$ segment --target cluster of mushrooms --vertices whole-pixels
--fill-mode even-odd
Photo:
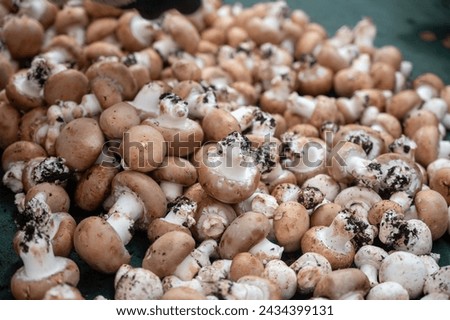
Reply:
[[[16,299],[84,299],[77,287],[80,277],[79,267],[68,257],[73,251],[95,271],[114,275],[115,299],[291,299],[299,296],[316,299],[450,299],[450,266],[439,266],[440,255],[432,252],[433,241],[448,236],[450,213],[450,142],[443,140],[450,126],[450,88],[437,75],[429,73],[411,78],[412,66],[395,46],[374,47],[376,28],[369,18],[364,18],[353,27],[343,26],[332,36],[300,9],[290,10],[284,1],[261,3],[245,9],[241,4],[226,5],[217,0],[204,0],[199,11],[186,17],[173,10],[154,20],[146,20],[134,11],[126,11],[89,1],[59,7],[46,0],[1,0],[0,114],[3,184],[15,194],[17,232],[12,242],[24,265],[11,278],[11,292]],[[132,267],[127,246],[136,232],[146,233],[150,244],[140,267]],[[74,208],[91,213],[84,219],[70,215]]]

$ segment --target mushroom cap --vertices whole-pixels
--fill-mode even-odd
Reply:
[[[96,216],[91,216],[81,221],[77,226],[74,236],[74,246],[78,255],[93,269],[103,273],[115,273],[121,265],[130,263],[131,257],[118,234],[106,220]]]
[[[114,33],[118,25],[118,20],[114,18],[110,17],[104,17],[106,18],[101,18],[93,20],[87,27],[86,34],[86,43],[89,44],[98,41],[102,40],[107,37]]]
[[[118,169],[111,166],[99,164],[95,164],[83,173],[79,179],[75,188],[74,199],[78,207],[87,211],[92,211],[99,208],[110,192],[111,188],[111,182],[113,178],[117,173]]]
[[[394,116],[400,120],[404,119],[407,114],[414,109],[420,105],[422,101],[420,97],[415,90],[408,89],[407,90],[403,90],[395,94],[387,103],[386,108],[386,112]]]
[[[407,290],[400,284],[392,281],[389,281],[378,284],[372,288],[370,290],[366,297],[367,300],[409,300],[409,295]]]
[[[0,131],[2,132],[2,136],[0,138],[0,149],[4,149],[14,142],[19,140],[19,128],[21,121],[21,115],[17,109],[12,106],[8,103],[0,101]],[[0,85],[0,91],[1,89],[1,83]]]
[[[343,141],[348,141],[354,143],[358,145],[364,150],[366,154],[368,159],[373,159],[381,154],[385,152],[384,147],[384,142],[379,132],[369,127],[357,124],[348,124],[340,127],[338,131],[335,135],[333,141],[333,146],[337,145]]]
[[[112,57],[123,58],[124,54],[117,45],[103,41],[97,41],[83,47],[83,58],[84,62],[88,67],[94,64],[102,57]]]
[[[301,255],[295,262],[290,265],[290,268],[294,270],[297,274],[297,291],[301,294],[308,294],[312,293],[320,278],[332,271],[332,267],[328,261],[325,257],[317,253],[311,252]]]
[[[166,154],[167,147],[166,146],[166,141],[159,131],[152,127],[147,125],[138,125],[132,127],[124,133],[124,137],[121,143],[120,148],[124,163],[132,170],[143,172],[150,172],[160,166],[163,161]]]
[[[343,183],[350,183],[354,181],[354,177],[352,173],[348,169],[345,160],[353,157],[358,158],[366,159],[367,156],[365,152],[362,147],[352,142],[345,141],[344,143],[338,144],[333,148],[332,153],[336,155],[331,158],[331,163],[328,167],[328,174],[336,181]]]
[[[289,300],[295,295],[297,287],[297,276],[294,270],[288,267],[285,262],[281,260],[275,259],[270,261],[266,263],[264,271],[261,276],[268,279],[272,281],[280,288],[281,292],[281,298],[285,300]]]
[[[20,161],[27,162],[34,158],[39,157],[46,157],[47,153],[41,146],[33,142],[28,141],[24,141],[20,140],[22,141],[17,141],[11,144],[3,151],[2,158],[2,169],[5,171],[9,170],[11,165],[15,163]]]
[[[85,74],[91,83],[96,79],[101,81],[105,80],[110,81],[115,85],[120,86],[120,92],[124,100],[132,100],[137,92],[138,90],[135,79],[133,77],[127,66],[120,62],[106,60],[97,62],[89,67]],[[100,101],[105,99],[99,99]]]
[[[415,159],[417,162],[425,167],[438,158],[439,150],[439,145],[440,137],[439,130],[437,126],[431,126],[427,125],[422,127],[417,130],[413,136],[413,140],[417,143],[417,151],[420,151],[415,153]]]
[[[84,299],[80,291],[75,287],[66,283],[62,283],[64,284],[58,284],[46,291],[45,296],[44,294],[43,300],[84,300]]]
[[[449,193],[450,187],[450,168],[445,168],[445,167],[435,171],[429,182],[429,185],[431,189],[436,191],[440,193],[445,199],[447,203],[447,205],[450,205],[450,191]]]
[[[203,141],[204,135],[201,125],[195,121],[187,118],[183,129],[177,128],[172,128],[164,127],[152,121],[147,121],[144,123],[154,128],[160,132],[167,144],[167,154],[172,156],[176,156],[183,157],[187,156],[198,150],[201,146]]]
[[[54,257],[61,262],[60,265],[64,265],[64,269],[42,279],[28,279],[24,272],[24,267],[22,267],[15,272],[11,280],[11,292],[15,299],[39,300],[43,298],[49,289],[59,284],[64,283],[75,286],[79,283],[80,273],[78,266],[72,260],[62,257]]]
[[[161,165],[157,169],[152,172],[152,177],[157,181],[166,181],[171,182],[185,186],[190,186],[194,184],[197,180],[197,172],[195,168],[190,161],[183,158],[171,156],[166,156]]]
[[[439,192],[429,189],[431,190],[423,190],[418,192],[415,196],[414,200],[414,204],[416,208],[417,214],[419,219],[426,223],[429,228],[431,232],[433,241],[436,240],[445,234],[447,230],[449,222],[448,219],[448,207],[447,203],[445,199]]]
[[[7,48],[13,59],[18,60],[26,58],[30,58],[40,53],[41,47],[44,41],[44,28],[37,20],[24,14],[20,16],[16,15],[11,16],[4,24],[2,30],[2,39],[6,45]]]
[[[273,218],[273,228],[276,240],[279,245],[284,247],[285,252],[293,252],[300,249],[300,242],[302,237],[309,228],[310,224],[309,214],[308,213],[304,206],[297,202],[289,201],[290,202],[281,203],[275,210]]]
[[[402,285],[408,292],[411,299],[415,299],[421,295],[424,287],[425,279],[428,275],[424,264],[420,258],[414,254],[407,252],[399,251],[392,253],[384,259],[379,270],[379,279],[380,283],[390,281],[396,282]]]
[[[225,203],[238,203],[248,198],[255,191],[258,186],[260,175],[260,173],[256,166],[247,167],[248,172],[247,179],[238,181],[236,180],[230,179],[222,174],[219,170],[214,170],[214,168],[210,168],[208,164],[203,161],[199,164],[198,173],[198,179],[203,188],[208,194],[216,199]]]
[[[310,225],[313,226],[329,226],[332,222],[338,213],[343,209],[341,205],[334,203],[326,203],[317,207],[312,213],[310,217]]]
[[[389,200],[382,200],[377,202],[372,206],[368,212],[368,220],[370,224],[375,225],[379,225],[382,219],[384,213],[389,210],[393,210],[399,214],[402,214],[403,212],[401,205],[396,202]]]
[[[333,82],[334,90],[338,96],[349,97],[353,95],[355,91],[365,89],[369,89],[373,87],[373,81],[371,77],[368,73],[359,71],[354,69],[350,67],[339,71],[334,75]]]
[[[232,262],[230,268],[229,276],[230,280],[234,281],[238,281],[242,277],[248,275],[261,276],[264,270],[264,266],[260,259],[248,252],[240,252],[233,257]]]
[[[173,287],[165,292],[161,298],[161,300],[206,300],[206,296],[198,291],[192,288],[186,287]]]
[[[212,109],[203,117],[202,122],[202,128],[204,132],[207,141],[218,141],[224,138],[229,134],[235,131],[240,132],[241,130],[239,124],[236,119],[229,111],[222,109]]]
[[[172,231],[163,235],[152,243],[146,253],[142,263],[142,267],[151,271],[161,278],[170,275],[172,275],[178,266],[195,248],[195,240],[189,235],[183,232],[177,231]]]
[[[88,16],[83,6],[82,7],[64,6],[62,9],[57,12],[54,25],[58,33],[66,33],[67,29],[75,25],[78,25],[83,28],[87,26],[89,22]]]
[[[319,226],[315,227],[312,227],[306,231],[301,240],[301,249],[303,253],[312,252],[318,253],[325,257],[330,263],[334,271],[336,269],[347,268],[352,265],[355,253],[355,248],[349,240],[344,247],[337,250],[331,247],[326,243],[322,240],[323,236],[318,236],[318,234],[323,233],[327,227],[323,226]],[[326,239],[329,241],[331,239]]]
[[[442,266],[439,270],[432,274],[427,276],[425,280],[424,289],[424,294],[437,293],[444,293],[450,296],[450,266]]]
[[[147,223],[155,218],[163,217],[166,212],[166,208],[167,204],[165,195],[157,183],[150,177],[142,173],[133,171],[123,171],[117,174],[116,174],[111,183],[112,194],[119,197],[124,188],[132,191],[142,202],[145,214],[143,223]]]
[[[414,110],[409,113],[408,114],[403,121],[403,126],[404,130],[403,132],[408,138],[413,138],[416,132],[422,127],[427,126],[431,126],[438,127],[439,123],[439,120],[435,114],[431,110],[427,110],[417,109],[419,110]]]
[[[373,55],[373,61],[376,62],[383,62],[388,64],[392,66],[395,70],[399,70],[403,57],[401,51],[396,47],[391,45],[387,45],[376,49]]]
[[[52,75],[48,78],[44,86],[44,98],[48,105],[56,104],[59,101],[73,101],[77,103],[81,102],[83,96],[88,93],[88,80],[84,73],[75,69],[67,69]]]
[[[386,63],[382,62],[376,62],[371,64],[370,70],[370,74],[373,80],[373,88],[384,90],[394,91],[396,82],[396,78],[395,74],[396,70],[390,65]]]
[[[321,277],[316,286],[313,295],[315,297],[323,297],[335,300],[339,299],[343,296],[350,293],[358,292],[365,296],[370,289],[370,284],[366,275],[358,269],[354,268],[345,268],[347,269],[335,270]]]
[[[355,255],[354,260],[355,265],[359,268],[364,265],[370,265],[376,267],[378,270],[383,260],[388,256],[388,253],[383,249],[379,247],[371,245],[364,245],[357,251]]]
[[[222,259],[232,259],[237,254],[241,252],[248,252],[251,247],[252,247],[265,238],[269,233],[271,228],[269,220],[264,214],[256,212],[249,211],[237,217],[228,227],[222,235],[219,245],[219,254]]]
[[[114,300],[159,300],[163,294],[163,289],[161,281],[154,273],[149,270],[142,268],[127,268],[126,272],[117,271],[115,279],[115,291]]]
[[[44,193],[46,197],[45,203],[50,207],[51,212],[69,212],[70,206],[70,198],[66,190],[62,186],[51,183],[45,182],[44,183],[40,183],[30,188],[27,192],[24,201],[26,203],[32,199],[36,194],[40,193]]]
[[[149,223],[147,230],[147,237],[150,241],[152,243],[165,234],[172,231],[176,231],[183,232],[191,236],[192,236],[191,231],[186,227],[185,226],[173,223],[160,219],[155,219]]]
[[[281,295],[281,290],[277,284],[270,280],[262,277],[251,275],[247,275],[240,278],[237,283],[245,284],[258,287],[265,295],[264,300],[280,300],[282,296]]]
[[[103,134],[96,120],[91,118],[78,118],[68,123],[62,130],[56,141],[55,149],[56,151],[56,155],[65,159],[66,161],[66,165],[71,169],[77,171],[84,171],[92,166],[102,151],[104,140]]]
[[[133,20],[141,20],[145,21],[140,14],[136,11],[128,11],[122,14],[118,20],[118,24],[115,31],[116,36],[123,48],[127,51],[134,52],[139,51],[144,49],[150,45],[147,41],[152,39],[146,39],[146,42],[142,42],[134,35],[132,30]],[[146,29],[150,29],[150,24],[146,28]],[[149,24],[148,20],[145,22]]]
[[[307,95],[316,96],[323,95],[329,93],[333,86],[333,78],[334,74],[332,70],[328,68],[317,63],[308,69],[300,70],[297,75],[298,92],[303,95]]]
[[[140,118],[137,110],[130,104],[126,102],[119,102],[104,110],[100,115],[99,124],[105,136],[111,139],[122,139],[124,132],[128,131],[132,127],[140,124]]]
[[[182,49],[191,54],[194,54],[197,50],[198,45],[201,39],[199,33],[195,27],[187,18],[180,14],[167,14],[163,21],[163,28],[173,39]]]
[[[48,44],[42,49],[43,54],[44,53],[55,50],[58,51],[63,51],[66,56],[65,62],[69,64],[74,64],[77,66],[81,66],[83,63],[83,50],[74,37],[64,34],[60,34],[52,37]]]

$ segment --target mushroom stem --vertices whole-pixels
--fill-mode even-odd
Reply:
[[[167,222],[178,225],[183,226],[189,227],[194,226],[196,222],[193,216],[197,208],[197,204],[194,202],[184,197],[180,197],[175,199],[175,203],[166,216],[160,219]]]
[[[223,233],[228,225],[231,223],[225,214],[222,214],[221,210],[212,206],[211,206],[206,209],[204,209],[200,217],[197,222],[197,228],[198,232],[202,237],[207,238],[211,238],[215,239],[220,237]]]
[[[288,100],[287,105],[288,110],[307,119],[311,118],[316,106],[316,102],[314,100],[298,95],[298,92],[294,92],[289,96]]]
[[[112,207],[109,209],[107,221],[113,228],[117,233],[125,245],[128,244],[132,237],[131,230],[137,220],[142,217],[144,212],[144,208],[140,200],[136,196],[136,195],[129,191],[124,191],[118,198]]]
[[[364,264],[359,267],[359,268],[367,277],[371,286],[372,287],[378,284],[378,269],[374,265],[368,264]]]
[[[408,210],[411,206],[413,201],[413,198],[406,193],[408,192],[403,191],[399,191],[394,193],[390,196],[389,200],[393,201],[397,203],[402,207],[403,211],[404,211]]]
[[[355,231],[351,228],[347,228],[348,221],[349,215],[341,212],[335,218],[329,227],[327,228],[320,229],[317,233],[318,238],[323,242],[327,244],[328,247],[335,251],[340,252],[346,248],[346,244],[355,236]]]
[[[210,258],[217,249],[217,242],[213,240],[205,240],[186,257],[178,266],[175,270],[173,274],[174,275],[185,281],[190,280],[198,273],[201,268],[211,265]],[[206,280],[200,279],[204,281]]]
[[[347,171],[351,173],[356,180],[364,185],[371,186],[378,186],[378,180],[376,175],[377,171],[370,168],[372,161],[357,156],[353,156],[348,158],[344,160],[347,167]]]
[[[231,112],[231,115],[236,119],[239,124],[241,131],[243,131],[247,129],[252,125],[255,114],[257,108],[252,106],[243,106]]]
[[[450,141],[445,141],[441,140],[443,141],[439,141],[439,149],[438,158],[449,158],[450,156]]]
[[[256,244],[251,248],[250,247],[249,253],[253,254],[254,255],[263,261],[263,263],[266,263],[271,260],[277,259],[281,259],[282,254],[284,250],[284,248],[270,241],[266,238],[265,238]]]
[[[24,271],[26,276],[30,279],[41,279],[53,274],[62,269],[63,260],[58,260],[54,255],[52,246],[50,244],[48,239],[41,238],[36,236],[28,250],[20,250],[20,257],[24,264]]]
[[[131,20],[130,25],[130,29],[133,36],[133,37],[137,39],[139,43],[144,44],[145,44],[149,43],[149,39],[152,39],[155,27],[155,25],[150,21],[141,17],[140,15],[135,15]]]
[[[25,167],[26,167],[26,163],[22,161],[18,161],[18,162],[13,163],[10,167],[5,173],[2,180],[3,184],[9,189],[15,193],[20,193],[23,189],[22,178],[22,174]]]

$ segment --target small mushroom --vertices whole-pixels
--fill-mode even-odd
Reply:
[[[439,293],[444,293],[450,296],[450,266],[444,266],[432,274],[427,276],[425,279],[424,290],[424,294]]]
[[[36,208],[33,215],[27,215],[25,219],[16,220],[19,228],[18,243],[19,254],[24,264],[24,265],[16,271],[11,279],[11,292],[16,299],[42,299],[47,291],[54,286],[60,283],[67,283],[74,286],[78,284],[80,273],[77,265],[71,260],[67,258],[54,256],[53,248],[50,239],[50,214],[49,207],[38,198],[40,197],[35,197],[27,204],[31,208]]]
[[[410,299],[418,298],[422,293],[427,273],[425,265],[419,257],[411,253],[398,251],[392,253],[385,258],[382,263],[379,270],[379,279],[380,283],[391,281],[396,282],[403,286],[408,292]]]
[[[99,124],[105,136],[111,139],[122,139],[125,132],[126,132],[132,127],[140,124],[140,119],[137,110],[130,104],[126,102],[120,102],[113,105],[107,109],[100,113]]]
[[[266,278],[272,281],[280,288],[281,292],[281,298],[287,300],[291,299],[295,294],[297,290],[297,284],[296,280],[297,278],[296,274],[294,270],[287,266],[285,262],[281,260],[272,260],[266,263],[263,273],[262,272],[261,277]]]
[[[188,257],[195,247],[195,241],[191,236],[183,232],[177,231],[172,231],[167,233],[166,233],[157,239],[151,245],[148,249],[143,260],[142,265],[143,268],[151,271],[159,277],[161,278],[174,274],[179,266]]]
[[[312,252],[308,252],[303,254],[289,266],[296,272],[297,276],[297,291],[301,294],[309,294],[313,293],[316,286],[320,279],[327,274],[331,273],[332,269],[331,265],[325,257],[317,253]]]
[[[367,277],[369,280],[371,288],[378,284],[378,269],[380,268],[382,261],[389,255],[386,251],[379,247],[371,245],[365,245],[360,248],[356,253],[354,259],[355,264]]]
[[[157,300],[161,298],[163,294],[163,289],[161,281],[153,272],[142,268],[133,268],[132,266],[124,264],[117,270],[114,281],[115,292],[114,297],[115,300]]]
[[[84,299],[80,291],[75,287],[71,285],[66,283],[61,283],[63,284],[58,284],[46,291],[44,297],[41,299],[46,300],[84,300]]]
[[[378,284],[371,288],[366,297],[366,300],[409,300],[409,295],[407,290],[400,284],[396,282],[391,281],[387,281],[382,283]]]
[[[240,252],[233,257],[232,262],[230,268],[230,272],[229,276],[230,280],[237,282],[239,278],[248,275],[261,276],[264,270],[264,266],[261,261],[261,260],[256,257],[248,252]]]
[[[256,256],[263,261],[268,261],[274,259],[280,259],[283,251],[283,248],[267,240],[266,237],[270,231],[270,226],[269,219],[263,214],[250,211],[239,216],[230,224],[221,237],[219,245],[219,254],[221,258],[228,259],[232,259],[237,254],[241,252],[249,252]]]
[[[369,292],[370,286],[369,281],[364,273],[358,269],[354,268],[344,268],[346,269],[335,270],[321,277],[316,286],[313,293],[313,297],[323,297],[335,300],[342,299],[350,294],[354,294],[358,293],[364,296]]]
[[[96,120],[89,118],[80,118],[72,121],[65,126],[56,140],[55,151],[56,151],[56,155],[66,160],[66,164],[71,170],[80,171],[84,171],[92,166],[102,151],[104,140],[103,134]]]
[[[211,147],[207,152],[207,160],[201,162],[198,171],[198,179],[204,190],[210,195],[220,201],[227,203],[237,203],[246,199],[255,191],[259,183],[260,173],[253,158],[250,143],[248,139],[237,132],[233,132],[217,143],[215,147]]]
[[[256,276],[248,275],[240,278],[236,283],[229,280],[223,280],[218,282],[217,287],[218,287],[216,295],[227,300],[277,300],[281,299],[281,290],[277,285],[270,280]]]
[[[304,206],[296,202],[290,201],[280,204],[274,213],[273,222],[274,235],[278,244],[284,247],[284,252],[293,252],[299,250],[302,237],[309,228],[310,225],[309,216]]]
[[[1,101],[0,104],[0,129],[2,133],[2,137],[0,139],[0,147],[3,151],[5,149],[15,141],[19,140],[19,129],[22,116],[17,109],[12,106],[9,103]],[[1,88],[1,79],[0,81],[0,90]]]
[[[358,220],[349,213],[344,211],[343,211],[337,215],[330,226],[319,226],[308,229],[301,240],[301,248],[303,253],[312,252],[318,253],[324,256],[330,263],[333,269],[348,268],[352,264],[355,253],[355,248],[351,240],[355,235],[355,226]]]

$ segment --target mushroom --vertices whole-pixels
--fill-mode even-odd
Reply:
[[[271,195],[274,196],[278,203],[279,204],[290,201],[297,201],[300,191],[300,187],[295,184],[291,183],[280,183],[272,190]]]
[[[129,69],[122,63],[112,60],[104,59],[104,60],[96,62],[87,69],[85,74],[89,81],[92,93],[94,93],[101,105],[103,109],[105,109],[119,102],[133,99],[138,90],[136,82]]]
[[[93,269],[106,273],[115,273],[122,264],[129,263],[131,257],[125,246],[132,239],[132,233],[135,228],[145,228],[152,219],[163,216],[166,209],[166,203],[164,195],[155,181],[144,174],[132,171],[123,171],[115,176],[112,182],[112,193],[108,201],[111,205],[105,217],[92,216],[82,220],[78,225],[74,237],[74,244],[76,252]],[[109,255],[111,250],[117,253],[113,256]]]
[[[65,164],[72,170],[77,171],[84,171],[93,165],[99,155],[102,151],[104,140],[103,134],[96,120],[89,118],[80,118],[72,121],[65,126],[56,140],[55,149],[57,156],[66,160]]]
[[[221,237],[219,245],[219,254],[222,259],[232,259],[237,254],[241,252],[249,252],[256,256],[264,262],[274,259],[280,259],[283,251],[283,248],[267,240],[266,237],[270,231],[270,226],[269,219],[263,214],[250,211],[239,216],[230,224]]]
[[[51,190],[47,190],[43,192],[36,190],[31,190],[24,198],[22,203],[19,202],[16,196],[16,203],[18,203],[18,209],[19,213],[16,217],[17,220],[23,220],[32,219],[32,215],[39,210],[47,210],[49,215],[48,228],[48,234],[55,256],[68,257],[73,248],[73,239],[76,226],[76,220],[66,211],[52,211],[52,207],[58,207],[50,197],[49,193],[52,197]],[[20,251],[19,247],[20,241],[20,231],[15,236],[13,242],[16,253]],[[58,193],[61,194],[61,191],[54,189],[55,193],[55,197]]]
[[[309,228],[310,224],[308,213],[304,206],[296,202],[291,201],[280,204],[274,213],[273,220],[273,227],[276,240],[279,245],[284,247],[284,252],[293,252],[299,250],[302,237]]]
[[[417,216],[418,219],[426,223],[430,230],[432,235],[432,240],[434,241],[440,238],[445,234],[448,227],[448,207],[444,197],[438,192],[434,190],[424,190],[417,192],[414,198],[414,207],[411,208]]]
[[[322,95],[320,95],[313,99],[299,95],[294,91],[289,97],[287,104],[287,108],[292,112],[302,117],[305,121],[319,129],[325,121],[337,122],[338,111],[335,99]]]
[[[210,283],[216,283],[221,280],[228,279],[230,274],[232,260],[226,259],[217,259],[209,265],[205,265],[198,270],[197,279],[203,282]]]
[[[347,68],[341,70],[336,73],[333,80],[333,85],[334,89],[338,96],[349,97],[353,95],[355,91],[363,89],[368,89],[373,87],[373,80],[370,74],[370,67],[371,63],[369,54],[362,53],[353,60],[351,66]]]
[[[450,296],[450,266],[444,266],[432,274],[427,276],[425,279],[424,288],[424,294],[441,293],[448,294],[446,295]]]
[[[405,119],[412,110],[418,109],[422,102],[421,97],[413,90],[409,89],[407,90],[403,90],[393,95],[391,99],[387,103],[386,108],[386,112],[394,116],[400,120]]]
[[[154,39],[159,28],[155,22],[144,18],[136,11],[129,11],[122,14],[118,20],[118,24],[115,33],[122,47],[127,51],[133,52],[141,50],[150,46]]]
[[[380,283],[391,281],[398,283],[406,289],[409,295],[410,299],[417,299],[422,293],[427,273],[425,265],[419,257],[411,253],[399,251],[392,253],[385,258],[382,263],[379,270],[379,279]]]
[[[355,253],[355,248],[351,240],[355,236],[357,224],[360,220],[353,216],[348,212],[342,210],[334,219],[330,226],[319,226],[308,229],[301,240],[301,248],[303,253],[312,252],[318,253],[324,256],[330,263],[333,269],[347,268],[351,266]]]
[[[248,275],[261,276],[264,270],[264,266],[260,259],[248,252],[240,252],[233,257],[230,267],[230,271],[229,276],[230,280],[237,282],[241,277]]]
[[[179,267],[183,270],[183,262],[195,248],[195,240],[189,235],[180,231],[171,231],[166,233],[154,241],[147,250],[142,263],[143,268],[151,271],[159,277],[162,278],[170,275],[174,275]]]
[[[33,210],[33,214],[28,214],[22,219],[16,221],[20,230],[18,236],[18,247],[19,255],[22,260],[24,265],[16,271],[11,279],[11,291],[15,299],[42,299],[47,291],[52,287],[60,283],[67,283],[74,286],[78,285],[79,277],[79,270],[77,265],[71,260],[67,258],[55,256],[52,245],[50,241],[50,236],[52,223],[50,223],[50,208],[37,196],[28,202],[27,207],[30,211]]]
[[[162,28],[175,42],[180,48],[193,55],[196,51],[200,40],[200,35],[195,27],[187,18],[180,14],[176,14],[172,12],[165,15],[162,24]]]
[[[369,292],[370,286],[369,281],[364,273],[358,269],[354,268],[344,268],[346,269],[335,270],[321,277],[316,286],[313,293],[313,297],[322,297],[335,300],[342,299],[351,294],[360,294],[364,297]]]
[[[172,201],[176,198],[182,195],[184,187],[188,187],[194,184],[197,180],[197,173],[196,169],[192,163],[185,159],[179,157],[169,156],[166,157],[158,168],[152,172],[152,176],[159,184],[165,194],[168,201]]]
[[[432,126],[422,126],[415,132],[412,138],[415,142],[417,144],[417,148],[422,151],[417,153],[415,158],[418,163],[426,167],[432,162],[439,158],[450,158],[450,142],[445,140],[441,140],[439,131],[438,127]]]
[[[211,197],[207,196],[198,202],[197,209],[194,217],[196,224],[191,229],[196,240],[214,239],[219,240],[226,229],[236,217],[236,212],[230,205],[223,203]]]
[[[325,203],[317,207],[312,213],[310,217],[310,226],[329,226],[338,213],[344,209],[339,205],[331,202],[329,203]]]
[[[89,19],[86,11],[84,7],[72,6],[65,6],[60,10],[56,14],[54,26],[58,34],[66,34],[75,39],[77,43],[81,45],[85,43],[86,34],[86,27],[89,23]]]
[[[2,180],[4,185],[15,193],[23,191],[22,176],[23,170],[28,162],[33,159],[39,157],[46,157],[47,155],[46,151],[39,145],[35,143],[27,141],[16,141],[8,146],[3,152],[2,157],[2,168],[5,173]]]
[[[196,224],[196,221],[194,215],[197,209],[197,203],[183,196],[179,196],[169,203],[167,213],[162,217],[154,219],[149,223],[147,230],[147,235],[151,242],[153,242],[162,235],[170,231],[181,231],[191,235],[189,228]]]
[[[196,122],[188,118],[188,103],[173,93],[164,93],[159,98],[159,115],[154,118],[147,118],[143,123],[156,129],[161,133],[168,145],[167,151],[168,155],[184,157],[191,154],[200,147],[203,140],[203,131],[200,125]]]
[[[433,175],[430,176],[430,180],[429,185],[431,189],[436,191],[440,193],[445,199],[447,203],[447,205],[450,205],[450,195],[449,191],[450,181],[448,180],[450,176],[450,168],[444,167],[439,169],[438,169],[433,172]]]
[[[3,150],[13,143],[19,140],[19,130],[21,119],[21,115],[18,110],[6,102],[0,101],[0,129],[2,133],[2,137],[0,139],[0,148]],[[0,90],[2,87],[0,83]]]
[[[116,300],[157,300],[161,298],[163,294],[163,289],[161,280],[151,271],[141,268],[134,268],[130,265],[124,264],[117,271],[114,280],[114,285],[115,289],[114,298]]]
[[[332,271],[332,267],[328,261],[325,257],[317,253],[313,252],[309,252],[303,254],[289,266],[294,270],[297,275],[297,291],[301,294],[312,294],[317,284],[321,278]]]
[[[44,40],[44,27],[35,19],[26,15],[19,16],[11,15],[4,23],[2,27],[2,39],[13,59],[19,60],[26,58],[31,58],[39,54]]]
[[[215,146],[208,149],[206,156],[206,161],[201,162],[198,171],[198,179],[204,190],[211,196],[222,202],[229,203],[237,203],[246,199],[255,191],[258,185],[260,174],[253,157],[249,140],[244,136],[237,132],[233,132],[219,142]]]
[[[365,245],[360,248],[356,253],[354,258],[354,262],[356,266],[366,275],[370,283],[371,288],[378,285],[378,269],[380,268],[382,261],[389,255],[386,251],[379,247],[371,245]]]
[[[119,147],[122,157],[122,165],[131,170],[147,173],[156,169],[162,164],[167,151],[166,142],[160,132],[156,129],[147,125],[142,124],[132,127],[123,133],[123,138]]]
[[[324,195],[325,199],[332,202],[340,192],[341,188],[337,181],[336,181],[330,176],[326,174],[319,174],[308,179],[302,184],[302,188],[309,187],[316,188]]]
[[[392,281],[387,281],[376,285],[371,288],[366,297],[366,300],[409,300],[409,295],[407,290],[400,284],[396,282]]]
[[[287,300],[291,299],[295,294],[297,290],[297,285],[296,281],[297,277],[295,271],[286,265],[285,261],[279,260],[272,260],[266,263],[263,273],[262,272],[261,277],[266,278],[272,281],[280,288],[281,292],[281,298]]]
[[[417,255],[426,254],[430,254],[432,247],[432,237],[431,232],[427,225],[422,221],[417,219],[404,220],[403,214],[399,214],[392,209],[385,212],[382,218],[379,229],[379,234],[378,236],[381,242],[390,248],[397,250],[410,252]]]
[[[88,94],[88,80],[83,72],[73,69],[67,69],[49,76],[43,87],[43,98],[48,105],[56,104],[60,101],[72,101],[77,103],[81,103],[83,96]]]

